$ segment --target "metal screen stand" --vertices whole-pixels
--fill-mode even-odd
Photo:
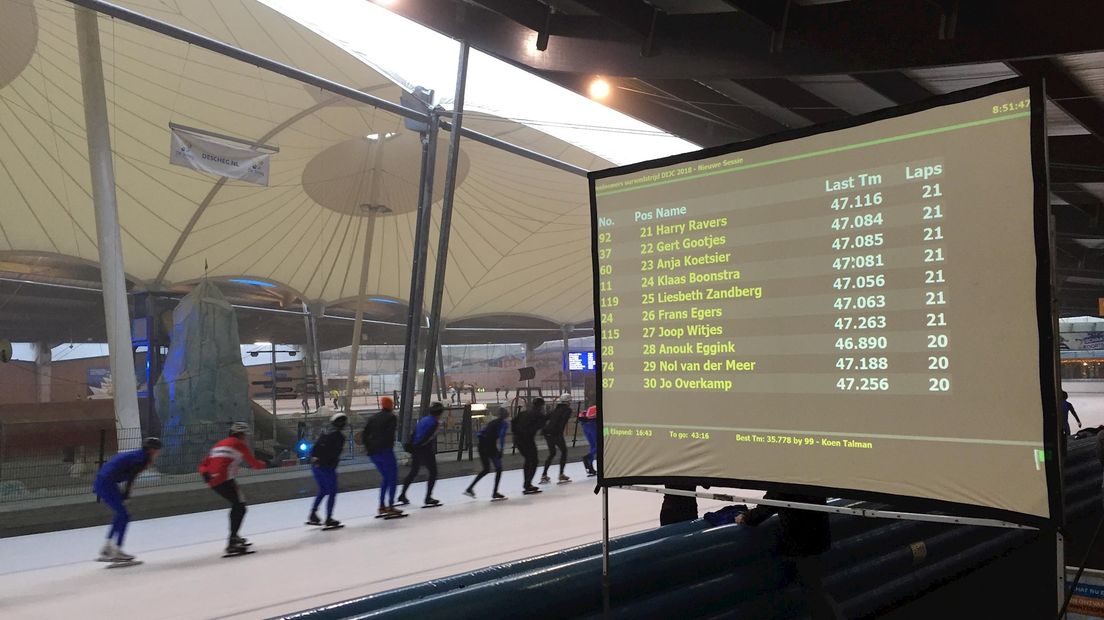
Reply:
[[[609,555],[609,514],[608,487],[602,487],[603,534],[602,543],[602,596],[603,618],[610,618],[610,589],[611,585],[610,578]]]
[[[620,489],[710,499],[731,503],[745,503],[840,514],[871,518],[878,518],[979,526],[1029,530],[1038,530],[1034,527],[995,519],[917,513],[856,508],[851,506],[836,506],[774,500],[752,497],[744,497],[728,494],[693,491],[686,491],[640,485],[614,487]]]

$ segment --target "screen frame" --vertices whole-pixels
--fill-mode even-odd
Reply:
[[[1038,527],[1055,527],[1064,523],[1062,476],[1059,454],[1059,375],[1056,337],[1058,326],[1054,289],[1054,233],[1051,225],[1045,104],[1045,85],[1043,80],[1020,77],[996,82],[840,120],[777,133],[752,139],[588,173],[591,223],[591,246],[596,376],[598,486],[606,488],[642,484],[683,484],[739,488],[881,502],[912,511],[949,511],[965,517],[989,518]],[[1036,270],[1036,314],[1038,323],[1040,390],[1049,517],[972,504],[859,489],[728,478],[676,476],[635,476],[607,477],[604,470],[604,446],[602,370],[598,243],[598,220],[596,182],[601,179],[733,153],[900,117],[947,105],[965,102],[1027,87],[1031,101],[1029,133],[1033,182],[1033,209]]]

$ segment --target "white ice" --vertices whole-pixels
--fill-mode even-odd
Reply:
[[[521,471],[504,472],[501,489],[511,499],[493,504],[488,501],[494,479],[486,477],[477,488],[477,501],[461,495],[470,478],[440,480],[433,494],[445,504],[435,509],[419,509],[425,483],[416,484],[408,494],[412,502],[409,518],[387,521],[373,519],[379,498],[376,489],[339,494],[335,516],[346,524],[345,529],[325,532],[303,526],[311,500],[300,499],[250,506],[242,532],[258,552],[250,556],[222,559],[227,531],[227,510],[223,510],[132,522],[124,548],[145,562],[139,566],[109,570],[93,561],[107,532],[107,526],[48,533],[0,540],[0,616],[6,620],[53,620],[61,618],[168,619],[265,618],[598,540],[601,536],[601,501],[580,463],[568,467],[573,484],[544,486],[542,495],[521,496]],[[612,489],[610,493],[611,536],[656,527],[661,495]],[[717,509],[722,503],[699,500],[700,512]]]

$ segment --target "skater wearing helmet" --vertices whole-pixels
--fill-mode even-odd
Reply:
[[[444,405],[439,402],[433,402],[428,413],[418,421],[406,450],[412,455],[410,470],[403,483],[402,491],[397,501],[401,505],[406,505],[410,503],[406,496],[406,492],[414,481],[423,465],[427,468],[429,476],[427,483],[425,501],[423,508],[436,507],[442,503],[431,496],[437,477],[437,466],[434,440],[438,431],[440,418],[444,410]]]
[[[162,444],[158,438],[151,437],[144,440],[140,449],[119,453],[102,466],[95,479],[93,489],[99,501],[103,501],[115,514],[104,546],[97,561],[118,563],[134,561],[134,556],[125,553],[122,549],[123,542],[129,519],[129,514],[125,506],[132,486],[138,475],[153,463],[160,451]],[[126,484],[120,491],[119,484]]]
[[[549,452],[545,462],[540,484],[547,484],[551,482],[548,472],[558,453],[560,457],[558,484],[566,483],[572,480],[564,474],[567,461],[567,448],[564,434],[566,426],[571,416],[570,393],[563,393],[558,399],[556,405],[548,417],[543,429],[543,433]]]
[[[394,451],[396,435],[397,418],[393,411],[395,403],[391,397],[384,396],[379,399],[381,410],[368,418],[361,438],[367,453],[382,479],[379,494],[378,517],[387,519],[405,516],[403,512],[395,507],[395,501],[398,478],[398,466]]]
[[[488,423],[478,434],[478,450],[483,469],[476,476],[463,494],[475,499],[474,487],[481,479],[489,473],[493,463],[495,473],[495,478],[492,501],[499,501],[507,498],[498,492],[502,474],[502,464],[501,459],[504,449],[505,440],[509,425],[508,412],[505,408],[499,407],[497,411],[497,418]]]
[[[332,518],[338,490],[336,470],[345,444],[345,438],[343,431],[349,420],[345,413],[338,412],[331,416],[330,423],[315,442],[310,452],[311,469],[318,487],[318,492],[314,500],[307,524],[316,526],[323,525],[327,529],[341,528],[341,523]],[[318,517],[317,510],[324,497],[327,501],[326,506],[327,519],[324,523]]]
[[[579,421],[582,426],[583,431],[589,446],[589,451],[584,457],[583,461],[586,468],[588,477],[598,475],[594,465],[597,452],[597,407],[591,404],[579,417]]]
[[[238,535],[246,511],[245,500],[234,478],[240,468],[243,459],[254,469],[263,469],[265,464],[255,458],[244,438],[251,430],[246,422],[235,422],[230,425],[229,436],[215,444],[197,469],[212,490],[231,504],[230,519],[230,534],[226,551],[227,555],[238,555],[246,552],[250,543]]]

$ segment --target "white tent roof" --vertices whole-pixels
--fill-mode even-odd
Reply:
[[[305,300],[338,303],[356,297],[367,219],[359,207],[370,202],[392,209],[377,222],[367,283],[368,296],[405,300],[408,294],[419,168],[418,141],[396,116],[130,25],[101,16],[100,26],[126,270],[141,287],[166,288],[209,276],[247,278],[272,283]],[[465,139],[456,198],[443,315],[450,320],[492,314],[530,315],[562,323],[580,323],[592,319],[586,179]],[[39,252],[93,262],[98,260],[87,158],[73,6],[59,0],[0,0],[0,259]],[[125,0],[127,8],[397,102],[401,88],[360,61],[282,14],[252,0]],[[277,146],[268,187],[223,180],[168,164],[170,122]],[[464,125],[590,170],[605,167],[609,162],[537,130],[512,122],[479,118]],[[448,133],[442,132],[435,196],[440,198]],[[372,171],[378,144],[384,143],[378,174]],[[430,278],[437,236],[436,221],[431,235]]]

